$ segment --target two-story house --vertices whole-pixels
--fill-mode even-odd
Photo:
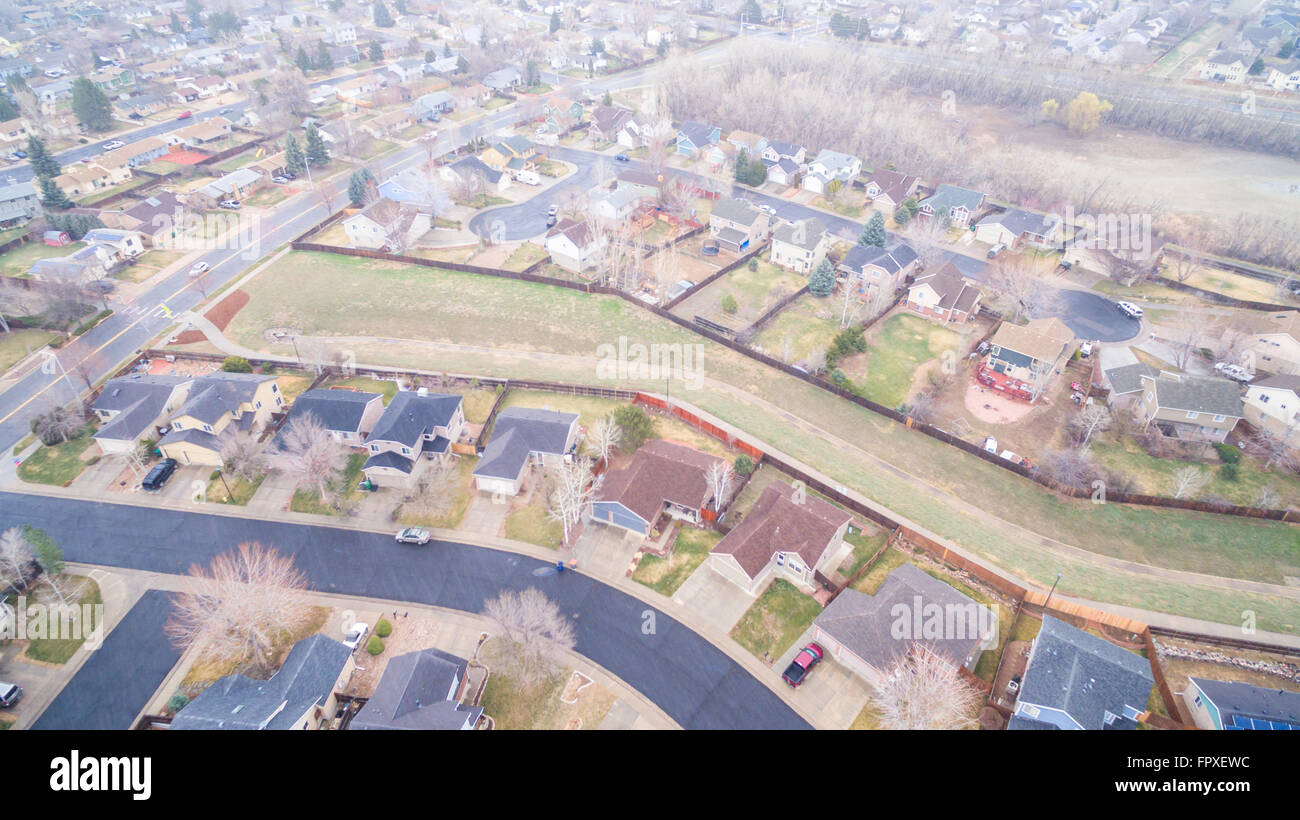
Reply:
[[[369,457],[363,467],[364,475],[375,485],[391,484],[408,487],[413,486],[421,474],[422,461],[449,458],[451,443],[459,439],[465,422],[461,396],[431,393],[425,390],[398,392],[389,404],[366,440]]]
[[[1284,374],[1260,378],[1248,385],[1243,399],[1244,417],[1252,426],[1262,429],[1295,447],[1300,447],[1300,400],[1300,376]]]
[[[1033,319],[1023,326],[1004,321],[989,341],[990,349],[987,362],[980,366],[976,377],[982,384],[1004,392],[1013,397],[1034,402],[1042,395],[1054,374],[1071,356],[1075,346],[1073,332],[1058,318]]]
[[[1141,377],[1143,391],[1140,402],[1142,420],[1148,428],[1153,425],[1167,436],[1215,441],[1222,441],[1244,415],[1240,386],[1235,381],[1224,378],[1179,374],[1162,371],[1158,375]]]
[[[947,184],[940,184],[931,195],[920,202],[918,216],[928,220],[937,216],[950,227],[963,228],[968,226],[971,219],[978,213],[984,202],[985,197],[983,193]]]
[[[896,210],[916,192],[919,182],[916,176],[882,168],[873,172],[866,180],[865,190],[873,205],[884,213],[889,214]]]
[[[810,274],[826,256],[831,244],[829,234],[818,218],[813,217],[793,223],[783,223],[773,230],[770,257],[771,262],[779,267],[805,274]]]
[[[919,265],[919,257],[914,248],[906,242],[897,240],[886,247],[855,245],[846,253],[837,270],[855,284],[860,296],[868,297],[880,292],[891,294],[901,289]]]
[[[991,214],[979,220],[975,228],[975,240],[993,245],[1002,244],[1013,251],[1024,245],[1042,249],[1055,247],[1061,240],[1062,219],[1058,216],[1039,214],[1019,209],[1011,208],[1001,213]]]
[[[572,219],[564,218],[546,233],[545,246],[554,263],[568,270],[578,273],[595,268],[598,264],[608,244],[608,240],[604,232],[598,229],[588,220],[577,221]]]
[[[769,230],[769,216],[752,202],[740,198],[729,197],[717,200],[714,204],[709,217],[709,233],[723,247],[733,252],[742,253],[765,241]]]
[[[216,372],[197,377],[191,386],[185,401],[170,419],[170,430],[159,440],[158,450],[165,457],[174,459],[183,464],[195,464],[219,467],[224,463],[220,451],[220,436],[228,430],[255,432],[262,430],[270,420],[272,413],[282,411],[284,403],[275,375]]]
[[[807,170],[803,177],[803,188],[818,194],[825,194],[829,193],[833,183],[837,183],[843,188],[848,188],[861,172],[862,165],[861,160],[853,156],[824,148],[807,166]]]
[[[104,455],[131,453],[138,442],[147,438],[158,440],[169,428],[169,418],[184,403],[194,379],[186,376],[137,374],[108,380],[92,405],[92,411],[101,423],[93,438]]]

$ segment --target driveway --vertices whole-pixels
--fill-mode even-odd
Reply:
[[[204,564],[243,541],[256,541],[293,555],[312,586],[321,591],[432,604],[468,612],[480,612],[485,601],[506,590],[540,589],[573,619],[577,640],[575,650],[643,693],[685,729],[785,729],[810,728],[788,705],[726,654],[664,612],[578,572],[538,576],[549,564],[517,554],[452,542],[433,542],[421,548],[397,543],[388,534],[209,515],[196,508],[193,512],[88,502],[72,499],[0,493],[0,529],[25,523],[43,529],[64,548],[66,560],[178,574],[194,563]],[[90,661],[98,671],[88,678],[111,684],[111,672],[149,677],[166,659],[175,662],[160,634],[166,603],[158,603],[156,613],[142,600]],[[57,704],[49,723],[71,726],[78,720],[106,723],[92,707]],[[151,681],[136,684],[142,705],[167,671],[162,669]],[[113,642],[123,635],[130,637],[140,658],[132,659]],[[122,699],[123,695],[80,692],[91,700]],[[113,711],[116,721],[130,706],[118,704]],[[653,618],[654,630],[642,629]]]
[[[707,561],[692,573],[673,596],[674,601],[704,619],[715,628],[728,633],[750,607],[755,603],[756,599],[712,569]]]
[[[77,673],[31,728],[61,730],[127,730],[179,659],[181,654],[163,634],[162,628],[171,610],[169,594],[161,591],[151,591],[146,593],[106,637],[102,646],[89,657]]]

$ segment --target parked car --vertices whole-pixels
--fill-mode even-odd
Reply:
[[[26,152],[22,150],[16,150],[10,155],[17,159],[24,159],[28,156]]]
[[[107,152],[112,151],[124,147],[125,143],[119,140],[113,140],[108,142],[106,142],[102,147],[102,151]]]
[[[191,118],[193,115],[192,111],[187,110],[180,113],[177,118],[182,120]]]
[[[1120,301],[1116,303],[1120,311],[1132,318],[1139,319],[1143,316],[1143,312],[1141,308],[1130,302],[1124,301]]]
[[[161,489],[170,478],[178,466],[178,461],[167,457],[160,462],[149,472],[141,483],[141,488],[152,493]]]
[[[824,658],[824,650],[816,643],[810,643],[799,651],[785,670],[782,676],[783,680],[793,688],[800,686],[806,680],[808,673]]]
[[[128,116],[129,119],[135,120],[139,121],[144,119],[143,115],[137,112],[131,112]]]
[[[987,258],[995,258],[1006,249],[1006,245],[1003,243],[997,243],[991,247],[987,253]]]
[[[630,162],[630,158],[626,153],[621,153],[616,156],[616,160],[622,162]]]
[[[24,690],[16,684],[0,681],[0,708],[8,708],[14,706],[21,699]]]
[[[287,184],[291,181],[288,177],[280,175],[273,177],[273,182],[276,184]]]
[[[553,226],[557,223],[558,217],[558,206],[554,205],[551,205],[547,213],[546,225],[549,227]]]
[[[227,200],[219,202],[219,207],[228,210],[239,210],[242,204],[236,200]]]
[[[201,261],[196,263],[189,269],[189,277],[196,277],[209,270],[211,266],[207,263]]]
[[[1214,365],[1214,369],[1227,378],[1241,382],[1249,382],[1254,379],[1255,374],[1247,368],[1240,365],[1227,362],[1219,362]]]
[[[428,543],[431,538],[431,533],[426,529],[419,527],[409,527],[397,533],[394,539],[398,542],[403,543],[423,545]]]
[[[352,625],[342,643],[350,649],[354,649],[358,646],[368,633],[369,629],[369,625],[361,622],[357,622]]]
[[[1085,341],[1079,348],[1079,354],[1081,358],[1086,358],[1091,356],[1093,349],[1093,342],[1089,341]]]
[[[986,437],[983,444],[983,449],[988,452],[993,453],[998,453],[998,441],[993,437]]]

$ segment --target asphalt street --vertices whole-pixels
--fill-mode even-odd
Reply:
[[[577,638],[575,650],[642,692],[685,729],[806,729],[810,726],[772,692],[711,643],[662,612],[633,597],[576,572],[535,575],[550,564],[506,552],[451,542],[434,542],[422,547],[396,543],[390,535],[186,512],[4,493],[0,495],[0,529],[26,524],[43,529],[64,549],[65,560],[165,573],[180,573],[246,541],[256,541],[293,555],[314,588],[334,593],[410,601],[478,613],[484,602],[505,590],[541,589],[573,619]],[[123,637],[145,648],[147,656],[125,662],[150,668],[165,661],[164,651],[144,640],[156,616],[143,611]],[[110,655],[79,673],[74,683],[86,687],[114,685],[123,661]],[[81,714],[70,706],[61,708],[50,720],[76,720]]]

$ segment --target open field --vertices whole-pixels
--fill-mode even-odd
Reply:
[[[1162,567],[1277,583],[1300,572],[1300,540],[1294,527],[1271,522],[1067,499],[855,406],[803,382],[771,370],[612,297],[597,297],[538,285],[317,254],[290,254],[246,286],[253,301],[236,316],[227,333],[246,346],[285,354],[291,348],[266,342],[261,333],[267,326],[300,326],[304,333],[454,342],[472,347],[439,347],[435,356],[418,342],[355,340],[349,344],[359,361],[497,375],[603,384],[595,369],[595,346],[625,335],[631,340],[702,343],[708,389],[682,392],[681,397],[813,466],[832,478],[1022,577],[1047,586],[1062,571],[1062,594],[1235,623],[1244,607],[1256,610],[1262,629],[1300,633],[1300,602],[1144,576],[1139,584],[1130,573],[1043,544],[1044,537],[1110,556]],[[663,382],[627,380],[617,385],[662,391]],[[386,306],[398,300],[408,308],[395,316]],[[781,408],[799,408],[798,419]],[[507,309],[514,321],[499,322]],[[837,323],[827,320],[831,337]]]

